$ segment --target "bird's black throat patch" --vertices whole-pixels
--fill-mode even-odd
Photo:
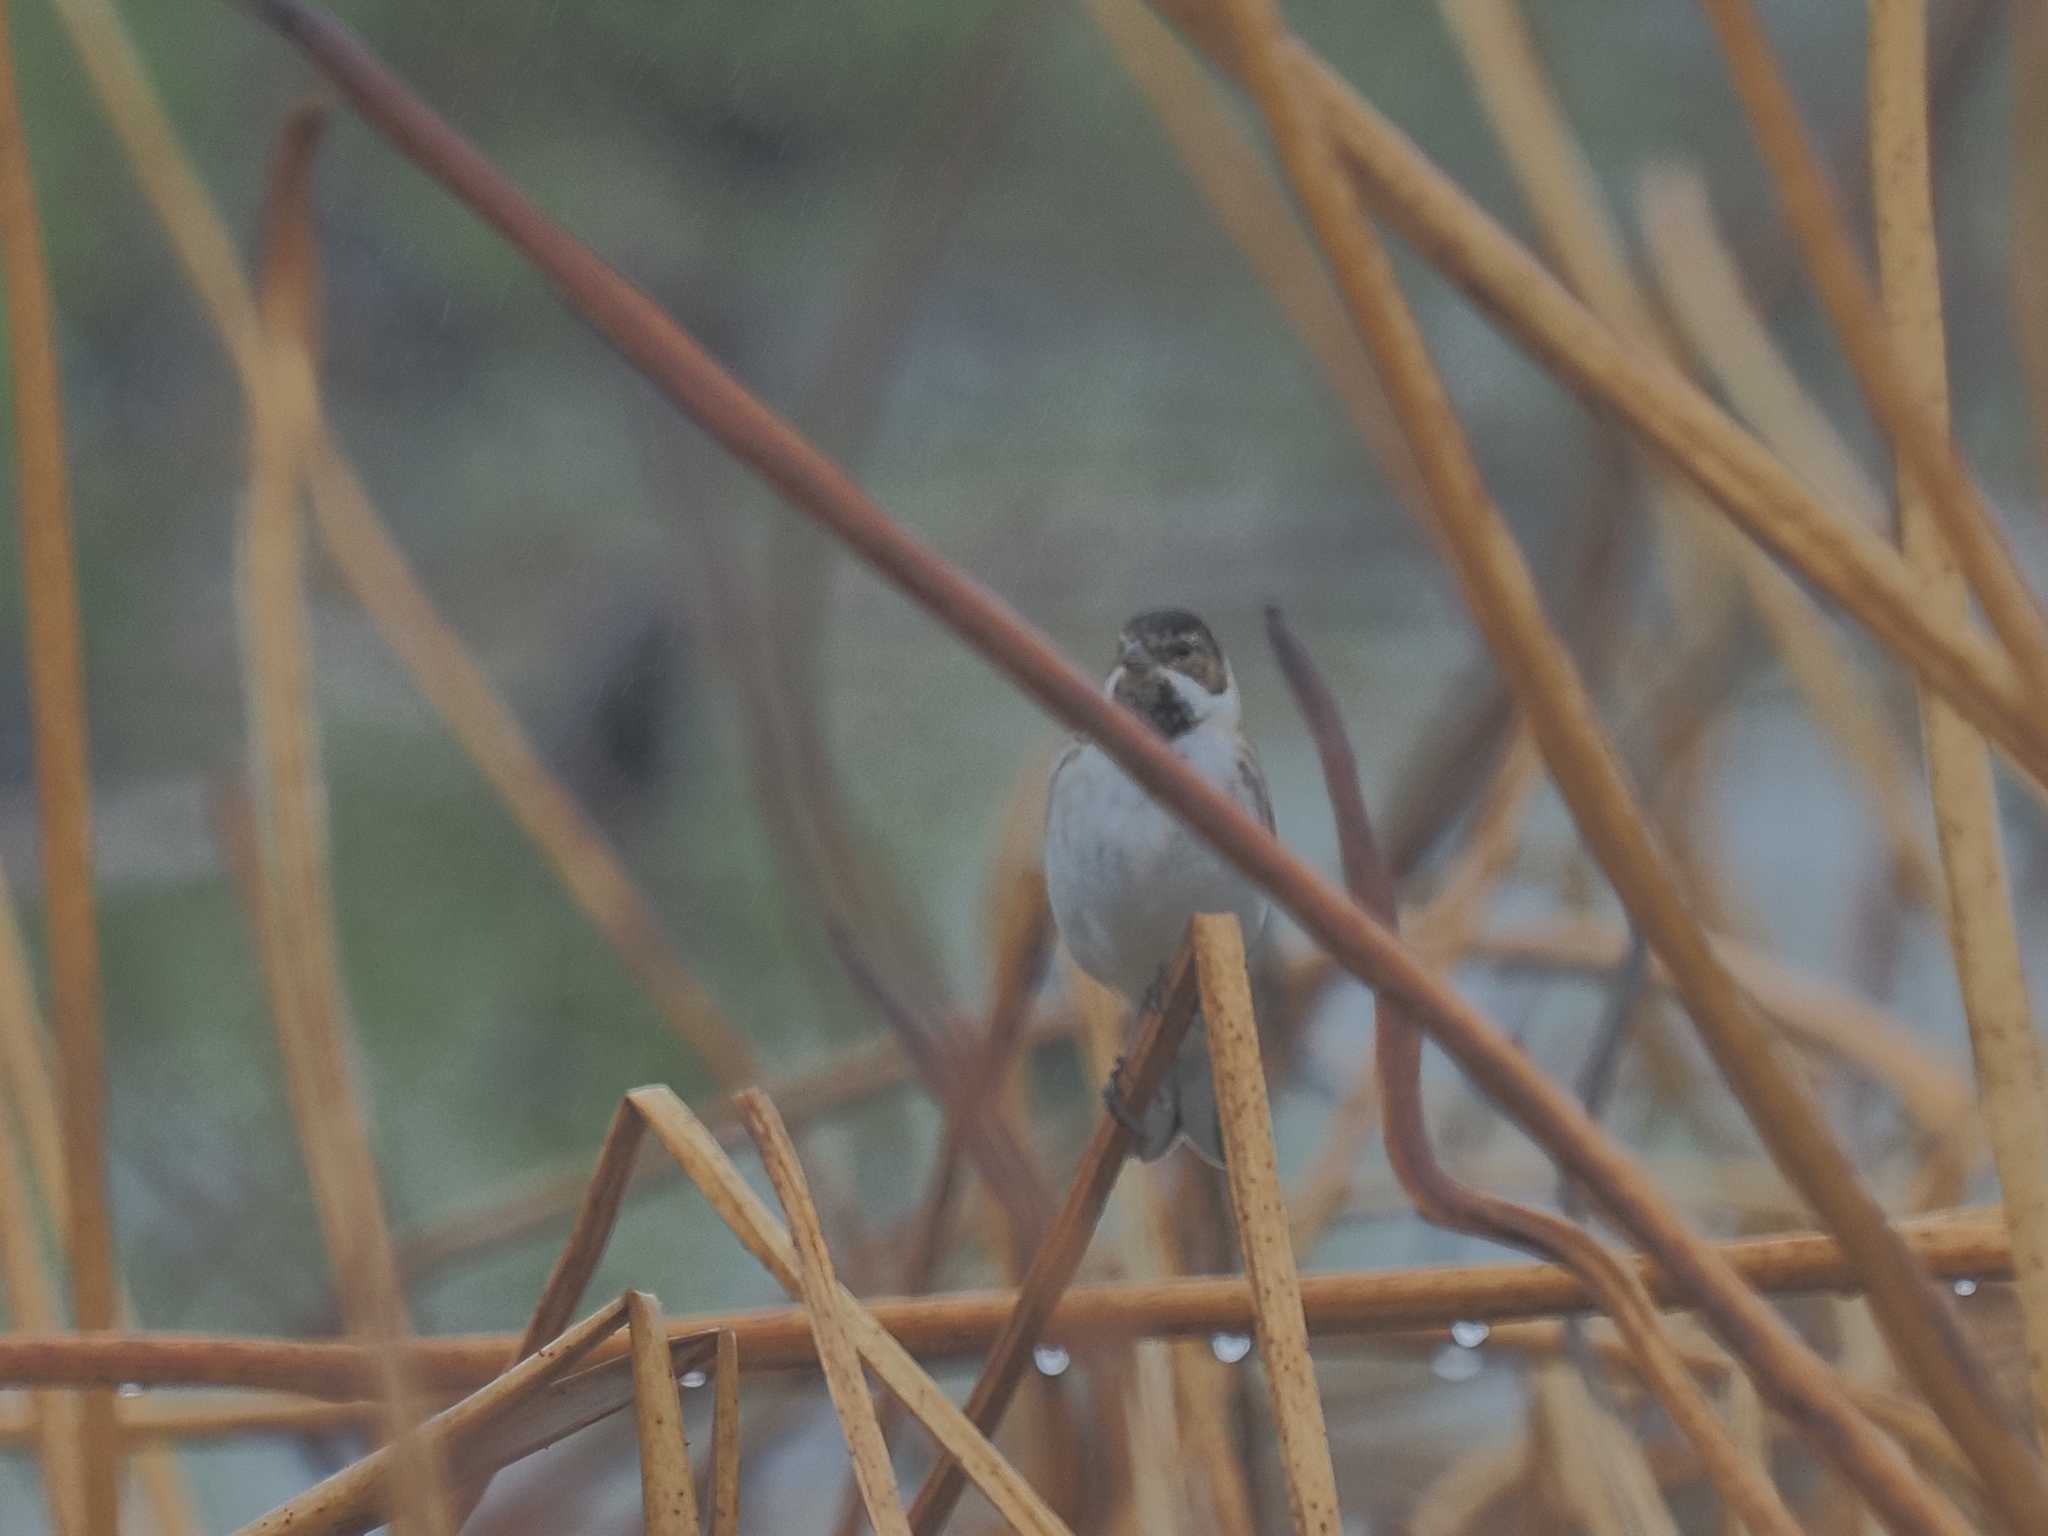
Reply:
[[[1197,725],[1195,716],[1164,670],[1127,668],[1116,689],[1117,700],[1143,718],[1167,740],[1176,739]]]

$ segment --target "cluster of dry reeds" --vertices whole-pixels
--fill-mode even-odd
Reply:
[[[56,0],[102,108],[237,370],[249,425],[240,594],[250,709],[249,793],[222,797],[220,836],[246,898],[347,1336],[344,1341],[199,1338],[128,1331],[106,1200],[85,718],[49,285],[0,4],[0,186],[56,1059],[51,1063],[11,910],[0,925],[0,1248],[12,1332],[0,1337],[0,1384],[28,1391],[0,1425],[39,1456],[54,1528],[111,1532],[131,1464],[166,1531],[197,1529],[173,1454],[181,1439],[365,1428],[382,1445],[246,1529],[453,1530],[505,1465],[629,1408],[650,1531],[740,1528],[743,1374],[815,1367],[852,1456],[851,1530],[863,1511],[878,1532],[943,1528],[970,1480],[1009,1528],[1030,1532],[1257,1528],[1265,1445],[1301,1531],[1347,1530],[1338,1502],[1374,1474],[1332,1456],[1340,1400],[1318,1388],[1342,1335],[1433,1343],[1455,1323],[1529,1356],[1527,1431],[1442,1458],[1441,1476],[1401,1511],[1419,1531],[1472,1530],[1531,1488],[1539,1509],[1587,1530],[1674,1530],[1672,1490],[1703,1484],[1730,1528],[1793,1533],[1823,1518],[1924,1533],[2048,1529],[2048,1125],[1993,799],[1992,750],[2037,793],[2048,784],[2048,623],[1951,443],[1927,155],[1928,24],[1922,0],[1871,0],[1869,161],[1880,273],[1868,276],[1748,0],[1705,0],[1786,216],[1898,468],[1895,499],[1870,483],[1796,387],[1722,253],[1697,181],[1661,173],[1641,189],[1654,291],[1634,267],[1567,128],[1512,0],[1441,0],[1546,249],[1539,256],[1497,225],[1258,0],[1090,0],[1089,11],[1454,571],[1506,687],[1420,756],[1437,791],[1376,847],[1336,702],[1277,613],[1271,636],[1320,756],[1344,858],[1332,884],[1195,775],[1010,609],[908,532],[664,313],[535,207],[356,41],[302,0],[252,7],[297,44],[366,122],[472,209],[683,413],[1066,725],[1096,739],[1295,918],[1318,952],[1292,961],[1262,1030],[1229,919],[1201,919],[1157,1007],[1143,1021],[1126,1080],[1141,1098],[1175,1052],[1199,997],[1223,1106],[1230,1229],[1243,1277],[1190,1278],[1183,1215],[1153,1170],[1124,1170],[1127,1137],[1103,1116],[1057,1202],[1024,1135],[1012,1068],[1031,1046],[1078,1035],[1099,1073],[1117,1046],[1114,1005],[1079,982],[1041,1013],[1034,996],[1048,942],[1028,795],[997,880],[994,1000],[982,1033],[939,1032],[897,1007],[895,1036],[762,1090],[752,1052],[676,957],[661,923],[414,577],[324,419],[319,399],[318,256],[308,207],[319,112],[286,123],[273,167],[254,281],[154,97],[110,0]],[[304,567],[315,543],[596,927],[729,1095],[700,1114],[663,1087],[621,1104],[593,1171],[567,1170],[481,1202],[468,1217],[402,1245],[393,1239],[355,1083],[335,941]],[[1633,435],[1671,565],[1686,654],[1713,659],[1749,608],[1887,830],[1899,889],[1946,921],[1975,1050],[1974,1090],[1875,1007],[1726,937],[1710,858],[1683,842],[1684,809],[1644,804],[1485,484],[1381,242],[1394,229],[1539,361]],[[1818,1216],[1822,1231],[1726,1245],[1705,1241],[1668,1187],[1598,1124],[1599,1073],[1574,1092],[1543,1072],[1444,979],[1456,961],[1613,975],[1612,1047],[1643,989],[1680,1004],[1770,1153],[1772,1207]],[[862,1301],[840,1279],[786,1121],[804,1123],[913,1077],[945,1108],[934,1182],[889,1277],[905,1299]],[[631,1188],[674,1164],[790,1296],[789,1311],[670,1320],[634,1290],[576,1320],[577,1309]],[[1294,1189],[1282,1188],[1262,1073],[1340,970],[1379,996],[1377,1047]],[[1445,1169],[1421,1112],[1421,1040],[1432,1038],[1554,1162],[1566,1213],[1594,1209],[1641,1252],[1625,1255],[1576,1216],[1482,1192]],[[1376,1124],[1401,1192],[1427,1220],[1526,1250],[1544,1263],[1300,1274],[1295,1257],[1345,1208],[1372,1199],[1358,1168]],[[415,1339],[406,1287],[436,1265],[574,1214],[570,1234],[520,1338]],[[1507,928],[1483,920],[1542,772],[1642,940],[1585,914]],[[1892,1221],[1816,1107],[1813,1063],[1888,1086],[1916,1131],[1918,1220]],[[1920,686],[1936,838],[1921,823],[1912,761],[1806,587],[1865,628]],[[2027,1371],[2010,1401],[1934,1277],[2013,1278]],[[1015,1285],[993,1292],[928,1292],[976,1174],[986,1246]],[[845,920],[862,877],[814,782],[788,789],[814,825],[799,856]],[[1418,845],[1472,808],[1447,871],[1398,937],[1394,884]],[[1201,1338],[1255,1336],[1264,1398],[1247,1426]],[[1121,1175],[1133,1216],[1118,1234],[1124,1280],[1072,1285]],[[1847,1291],[1826,1353],[1771,1298],[1775,1292]],[[679,1375],[713,1384],[703,1485],[684,1439]],[[1085,1398],[1032,1373],[1034,1351],[1085,1348],[1099,1378]],[[906,1506],[887,1438],[907,1414],[933,1453]],[[852,922],[844,959],[888,1013],[892,984]],[[1223,97],[1240,85],[1267,127],[1283,187]],[[36,1229],[58,1232],[71,1302],[66,1332]],[[1950,1211],[1989,1152],[2004,1204]],[[744,1138],[784,1209],[762,1203],[726,1150]],[[927,1367],[979,1357],[963,1408]],[[1116,1450],[1108,1475],[1077,1425],[1098,1417]],[[2048,62],[2048,22],[2015,23]]]

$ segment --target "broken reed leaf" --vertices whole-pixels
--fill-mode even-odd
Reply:
[[[699,1536],[700,1528],[690,1456],[684,1433],[676,1367],[657,1300],[644,1291],[629,1290],[623,1298],[629,1335],[633,1405],[639,1456],[643,1527],[648,1536]]]
[[[772,1103],[756,1090],[741,1094],[738,1108],[786,1216],[799,1263],[802,1306],[809,1317],[828,1391],[842,1428],[867,1514],[877,1536],[908,1536],[909,1529],[888,1450],[861,1367],[861,1361],[838,1302],[841,1293],[816,1208],[810,1197],[793,1144]]]
[[[1046,1503],[862,1303],[838,1286],[840,1316],[868,1367],[926,1427],[944,1451],[1022,1536],[1061,1536],[1067,1529]],[[790,1237],[698,1119],[669,1089],[652,1087],[633,1090],[626,1098],[647,1120],[649,1130],[674,1157],[730,1230],[792,1296],[801,1295],[800,1261]],[[808,1334],[809,1315],[799,1311]]]
[[[534,1454],[629,1407],[635,1396],[633,1363],[629,1352],[568,1373],[535,1390],[531,1397],[510,1408],[488,1428],[460,1438],[451,1450],[451,1470],[457,1478],[480,1478]],[[713,1340],[707,1333],[671,1332],[665,1344],[672,1380],[702,1367],[712,1354]]]
[[[516,1448],[530,1438],[517,1419],[508,1433],[507,1416],[582,1360],[599,1343],[622,1326],[625,1319],[623,1304],[615,1300],[539,1351],[498,1374],[464,1400],[425,1421],[419,1428],[420,1441],[438,1457],[448,1457],[456,1476],[473,1475],[481,1469],[464,1465],[458,1448],[466,1443]],[[238,1536],[327,1536],[331,1533],[364,1530],[388,1513],[395,1452],[389,1445],[374,1451],[244,1527]],[[613,1369],[623,1383],[631,1368],[621,1360]]]
[[[451,1264],[528,1238],[542,1228],[571,1217],[580,1204],[589,1176],[587,1159],[580,1155],[538,1172],[519,1175],[476,1200],[475,1204],[400,1240],[400,1263],[409,1283],[417,1285]],[[824,1054],[813,1066],[798,1068],[764,1085],[792,1126],[804,1126],[911,1082],[916,1074],[898,1038],[881,1037]],[[1074,1029],[1074,1016],[1064,1009],[1031,1020],[1024,1038],[1032,1050],[1064,1042]],[[669,1159],[641,1155],[633,1171],[626,1194],[632,1198],[678,1175]],[[702,1111],[723,1145],[736,1146],[743,1136],[729,1099],[720,1099]]]

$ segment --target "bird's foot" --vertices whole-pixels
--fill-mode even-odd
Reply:
[[[1102,1098],[1106,1111],[1114,1121],[1140,1143],[1147,1141],[1147,1130],[1141,1118],[1132,1108],[1124,1085],[1125,1059],[1119,1055],[1102,1091]]]

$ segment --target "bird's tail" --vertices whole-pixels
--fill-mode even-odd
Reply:
[[[1152,1162],[1164,1156],[1179,1142],[1184,1142],[1203,1160],[1220,1169],[1224,1163],[1220,1120],[1215,1098],[1204,1020],[1197,1010],[1173,1066],[1142,1115],[1133,1152],[1141,1161]]]

